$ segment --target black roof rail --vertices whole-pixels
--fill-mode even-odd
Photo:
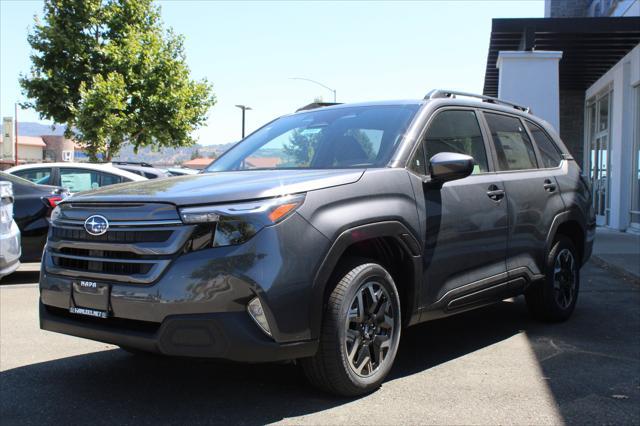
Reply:
[[[484,102],[496,104],[509,106],[521,111],[528,113],[531,113],[531,109],[529,107],[520,105],[493,97],[482,95],[465,92],[456,91],[439,89],[434,89],[429,91],[424,98],[426,100],[441,98],[454,98],[457,96],[469,97],[479,99]]]
[[[143,167],[154,167],[154,166],[148,163],[144,162],[123,161],[112,161],[112,164],[127,165],[131,165]]]

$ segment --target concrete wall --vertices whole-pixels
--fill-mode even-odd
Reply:
[[[499,69],[498,98],[521,104],[530,107],[535,115],[549,122],[557,131],[561,131],[559,116],[559,83],[558,64],[563,52],[543,51],[500,51],[496,65]]]
[[[636,116],[640,115],[640,108],[634,100],[634,88],[640,85],[640,43],[627,55],[599,79],[586,91],[586,99],[588,100],[602,92],[611,89],[612,98],[610,124],[610,194],[609,192],[611,209],[609,226],[623,231],[629,227],[629,210],[631,206],[631,192],[632,160],[635,154],[633,151]],[[586,150],[587,138],[584,139],[585,153],[583,157],[586,163],[588,154]]]
[[[585,92],[581,90],[560,90],[560,97],[560,135],[563,141],[579,164],[583,167],[584,139],[584,116]]]

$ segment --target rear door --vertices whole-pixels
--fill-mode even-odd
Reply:
[[[554,164],[554,160],[542,159],[523,120],[518,116],[485,110],[483,114],[488,131],[490,133],[500,178],[504,184],[509,217],[509,230],[507,260],[507,269],[511,279],[522,277],[533,279],[544,273],[546,253],[546,239],[554,218],[560,212],[564,210],[564,206],[555,176],[563,172],[559,161]],[[543,137],[535,129],[539,140]]]
[[[427,175],[429,159],[438,152],[455,152],[472,156],[476,162],[473,174],[466,178],[446,183],[440,188],[419,182],[416,196],[420,216],[424,218],[424,285],[421,294],[423,306],[437,304],[433,307],[451,310],[480,302],[477,298],[491,297],[495,295],[477,294],[478,290],[485,289],[506,280],[507,212],[502,183],[497,175],[492,172],[491,157],[475,110],[456,107],[439,110],[429,122],[423,141],[414,155],[409,168],[419,176]],[[477,295],[468,297],[472,292]]]

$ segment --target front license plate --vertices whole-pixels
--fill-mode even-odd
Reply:
[[[107,312],[105,311],[96,310],[87,308],[77,307],[70,307],[69,311],[74,314],[78,314],[88,316],[100,318],[107,318]]]
[[[109,311],[110,303],[110,287],[108,284],[85,280],[79,280],[72,283],[72,302],[70,308],[70,312],[101,318],[106,318]]]

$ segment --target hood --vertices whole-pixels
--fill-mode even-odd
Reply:
[[[69,202],[166,202],[180,206],[227,202],[265,198],[310,191],[357,182],[364,173],[364,169],[330,169],[328,170],[266,170],[221,172],[182,176],[113,185],[102,188],[73,195],[65,200]]]

